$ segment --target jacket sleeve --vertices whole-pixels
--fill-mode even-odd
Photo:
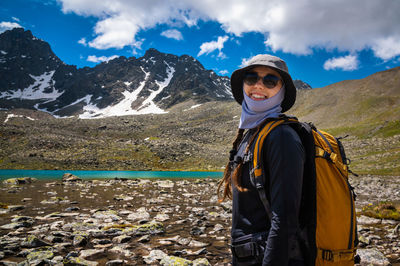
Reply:
[[[303,172],[305,157],[304,149],[298,134],[288,125],[279,126],[270,133],[263,145],[263,159],[266,173],[269,181],[266,193],[270,196],[270,201],[272,216],[271,225],[267,241],[262,265],[275,265],[283,266],[288,265],[289,257],[289,239],[295,237],[298,227],[298,216],[301,198]]]

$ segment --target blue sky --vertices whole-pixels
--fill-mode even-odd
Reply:
[[[219,75],[229,75],[252,56],[261,53],[270,53],[283,58],[287,63],[292,77],[307,82],[314,88],[321,87],[344,80],[363,78],[373,73],[395,67],[400,65],[400,0],[339,0],[331,1],[309,0],[271,0],[267,1],[251,0],[211,0],[205,1],[189,0],[43,0],[0,0],[0,32],[15,27],[22,27],[31,31],[37,37],[49,43],[57,56],[66,63],[80,67],[93,66],[104,60],[117,56],[142,57],[148,48],[155,48],[161,52],[179,55],[187,54],[196,58],[208,69],[212,69]]]

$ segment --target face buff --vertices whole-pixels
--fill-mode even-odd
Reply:
[[[285,88],[283,85],[278,93],[272,97],[261,101],[256,101],[250,98],[243,90],[244,98],[242,105],[242,111],[239,126],[239,128],[244,129],[249,129],[257,127],[260,124],[267,118],[277,118],[281,113],[281,104],[284,98],[285,92]]]

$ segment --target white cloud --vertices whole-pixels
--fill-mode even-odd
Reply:
[[[175,29],[172,29],[164,31],[160,34],[165,37],[170,38],[177,40],[183,40],[183,36],[182,36],[181,32]]]
[[[249,61],[252,57],[248,58],[242,58],[241,65],[238,67],[241,68],[246,67],[247,66]]]
[[[214,41],[203,43],[200,47],[200,51],[197,56],[202,56],[200,55],[206,54],[206,55],[218,49],[219,50],[219,54],[218,57],[222,57],[226,56],[221,52],[222,48],[223,50],[224,44],[228,39],[228,36],[223,36],[225,37],[219,36],[217,40],[218,41]]]
[[[98,57],[94,55],[90,55],[89,57],[88,55],[87,61],[96,63],[103,62],[107,62],[113,59],[118,57],[117,55],[109,56],[111,57],[102,56]]]
[[[20,19],[16,17],[12,17],[13,20],[19,22],[20,22]]]
[[[77,42],[80,44],[84,46],[87,46],[87,43],[86,38],[82,38]]]
[[[387,60],[399,55],[400,31],[400,1],[396,0],[339,0],[331,1],[309,0],[272,0],[261,2],[257,0],[230,0],[208,1],[186,0],[154,0],[150,1],[130,0],[97,1],[93,0],[60,0],[64,12],[73,12],[79,15],[97,17],[98,21],[95,28],[96,37],[88,44],[97,49],[120,48],[130,45],[135,46],[137,33],[163,24],[173,26],[181,25],[194,26],[199,20],[219,22],[226,32],[238,36],[248,32],[258,32],[265,35],[265,45],[273,51],[280,51],[296,54],[311,54],[314,48],[331,50],[348,51],[352,53],[366,49],[372,49],[377,57]]]
[[[372,51],[373,49],[375,55],[380,58],[384,60],[388,60],[400,55],[400,37],[398,38],[393,37],[389,37],[385,39],[380,39],[376,41],[374,45],[372,47]]]
[[[22,26],[17,23],[13,22],[0,22],[0,33],[2,33],[7,30],[10,30],[14,28],[22,28]]]
[[[326,70],[341,69],[346,71],[350,71],[355,70],[358,68],[358,63],[359,63],[356,56],[352,55],[347,56],[332,58],[328,60],[324,63],[324,69]]]
[[[220,76],[221,75],[225,75],[229,73],[229,71],[227,70],[223,70],[219,71]]]

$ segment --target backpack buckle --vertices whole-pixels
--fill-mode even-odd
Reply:
[[[322,259],[328,261],[333,261],[333,252],[330,250],[322,250]]]

